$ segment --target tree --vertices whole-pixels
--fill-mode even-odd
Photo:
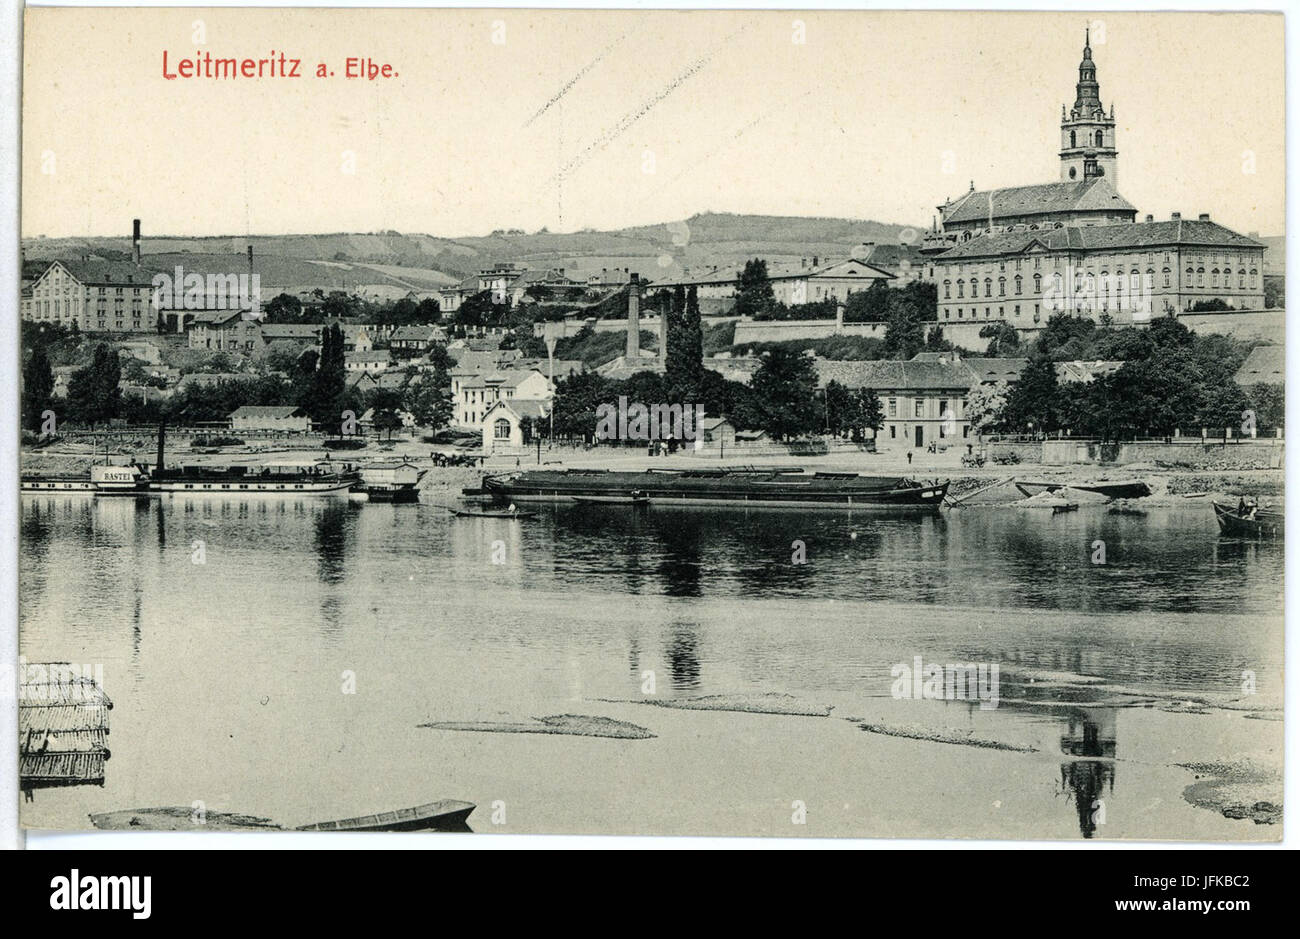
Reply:
[[[300,299],[293,295],[282,293],[271,299],[266,305],[263,322],[270,324],[294,324],[303,322],[303,305]]]
[[[491,291],[486,290],[473,294],[465,299],[455,313],[455,322],[462,327],[477,327],[498,324],[509,313],[511,308],[508,298],[499,303],[495,302]]]
[[[405,409],[412,414],[419,425],[429,427],[433,433],[449,424],[454,412],[454,404],[449,387],[449,379],[444,369],[434,369],[408,384],[406,391]]]
[[[1267,384],[1261,383],[1250,386],[1247,390],[1250,406],[1255,412],[1256,426],[1261,432],[1284,426],[1285,421],[1285,386],[1281,384]]]
[[[1060,361],[1081,357],[1077,354],[1072,354],[1061,349],[1073,340],[1091,341],[1096,328],[1095,323],[1088,317],[1074,316],[1067,313],[1058,313],[1050,316],[1047,323],[1036,339],[1035,346],[1038,353],[1055,361]]]
[[[344,344],[341,330],[336,323],[322,329],[320,354],[317,361],[309,395],[309,401],[305,406],[313,419],[318,422],[327,430],[337,433],[342,421],[342,400],[346,385]]]
[[[424,298],[419,301],[416,311],[416,323],[421,324],[435,324],[440,321],[442,315],[440,302],[432,298]]]
[[[552,414],[555,432],[563,437],[580,438],[588,442],[593,439],[597,425],[597,408],[617,397],[611,395],[611,382],[594,372],[581,372],[558,381],[552,405]]]
[[[852,424],[852,409],[855,403],[852,392],[838,381],[831,380],[822,391],[826,432],[837,438]]]
[[[926,331],[927,325],[935,321],[937,305],[937,292],[934,284],[912,282],[902,288],[888,290],[888,312],[886,316],[887,325],[884,340],[886,357],[905,360],[912,358],[926,347],[927,342]],[[942,334],[934,337],[938,346],[943,344]]]
[[[35,431],[40,430],[44,421],[43,413],[50,408],[54,385],[52,370],[44,347],[37,346],[30,354],[24,364],[22,384],[22,427]]]
[[[981,327],[979,337],[989,339],[985,354],[990,357],[1003,356],[1016,356],[1022,352],[1022,344],[1018,330],[1004,320]]]
[[[400,413],[403,409],[402,396],[395,390],[383,388],[378,388],[373,393],[368,404],[372,412],[372,423],[377,431],[387,431],[390,441],[393,429],[400,429],[404,424]]]
[[[820,425],[820,417],[817,398],[817,374],[811,358],[803,354],[781,349],[775,349],[767,353],[751,380],[761,427],[777,439],[788,439],[812,432]]]
[[[849,389],[835,381],[830,381],[824,391],[827,430],[834,436],[848,435],[855,441],[863,440],[866,430],[878,431],[883,424],[883,406],[876,392],[869,388]]]
[[[891,309],[894,292],[883,279],[873,281],[866,291],[856,291],[849,296],[845,304],[844,318],[846,322],[882,322],[888,319]]]
[[[874,389],[864,387],[859,389],[855,392],[856,404],[854,411],[855,425],[851,428],[853,439],[858,440],[862,439],[863,432],[868,429],[876,433],[884,426],[884,411],[882,403],[878,395]]]
[[[92,425],[118,417],[121,371],[117,353],[101,342],[95,347],[91,363],[73,372],[69,382],[67,405],[70,419]]]
[[[668,323],[667,352],[665,364],[669,398],[672,402],[686,405],[698,403],[704,380],[702,324],[696,286],[692,285],[681,300],[681,307],[678,311],[678,298],[674,295],[673,310]]]
[[[769,310],[775,306],[775,295],[771,285],[766,261],[756,258],[746,262],[738,278],[735,303],[733,312],[740,316],[754,317]]]
[[[1021,432],[1051,432],[1059,428],[1061,404],[1054,362],[1042,354],[1036,354],[1031,357],[1008,396],[1003,410],[1005,423],[1010,429]]]
[[[1000,429],[1010,390],[1007,382],[1002,381],[991,385],[979,385],[971,389],[965,400],[965,416],[972,431],[977,435],[987,434]]]

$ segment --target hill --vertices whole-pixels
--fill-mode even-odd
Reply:
[[[580,277],[606,269],[630,269],[656,280],[679,275],[684,268],[740,267],[748,257],[797,262],[801,258],[843,256],[858,243],[896,241],[908,226],[853,219],[718,214],[709,212],[676,222],[606,231],[507,233],[455,238],[393,232],[221,237],[145,236],[142,249],[150,262],[173,262],[152,255],[194,256],[195,265],[231,261],[223,270],[243,270],[246,247],[252,244],[258,267],[276,258],[277,271],[262,273],[264,282],[280,284],[311,283],[304,276],[322,271],[289,262],[331,262],[342,266],[328,283],[409,283],[420,289],[454,281],[498,262],[522,262],[534,267],[564,267],[569,276]],[[23,239],[26,260],[44,260],[105,251],[128,253],[131,248],[129,237]]]

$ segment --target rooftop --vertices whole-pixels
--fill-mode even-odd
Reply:
[[[1136,213],[1136,209],[1122,197],[1103,176],[1079,181],[1064,181],[983,191],[971,191],[953,202],[941,207],[943,224],[986,221],[991,217],[995,221],[1000,218],[1018,217],[1074,211],[1116,211]]]
[[[993,257],[1020,254],[1034,250],[1058,251],[1065,250],[1098,251],[1147,247],[1190,246],[1263,248],[1262,243],[1233,231],[1212,221],[1176,219],[1162,222],[1125,223],[1093,226],[1072,226],[1043,230],[1012,232],[978,236],[954,246],[937,257],[938,262],[967,258]]]
[[[1285,346],[1279,345],[1261,345],[1254,348],[1235,375],[1235,380],[1238,385],[1245,387],[1257,384],[1284,384],[1286,375]]]

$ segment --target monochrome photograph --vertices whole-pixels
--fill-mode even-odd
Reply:
[[[1280,13],[26,7],[21,45],[17,711],[20,823],[39,831],[458,834],[1104,842],[1280,842],[1283,828],[1286,168],[1284,17]]]

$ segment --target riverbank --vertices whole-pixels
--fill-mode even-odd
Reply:
[[[509,457],[491,457],[472,467],[441,467],[433,464],[430,445],[414,441],[394,441],[357,450],[329,453],[335,459],[365,463],[405,459],[428,470],[421,484],[422,500],[446,503],[460,496],[460,489],[478,487],[485,473],[500,473],[537,468],[589,468],[629,471],[747,466],[800,466],[807,470],[905,476],[920,479],[948,479],[950,498],[959,499],[983,488],[987,491],[963,504],[1003,504],[1023,498],[1010,480],[1047,481],[1065,486],[1138,479],[1150,485],[1153,494],[1141,500],[1144,505],[1177,504],[1187,498],[1234,500],[1243,495],[1279,502],[1285,497],[1285,470],[1279,469],[1225,471],[1220,469],[1194,470],[1161,468],[1147,463],[1118,467],[1091,465],[1070,466],[1027,464],[963,467],[956,461],[919,453],[909,462],[905,455],[858,452],[803,457],[739,454],[709,461],[695,455],[649,456],[639,449],[608,449],[547,448]],[[272,461],[323,458],[328,452],[320,448],[268,448],[232,447],[213,453],[181,446],[168,450],[167,461],[189,465],[257,465]],[[87,446],[74,445],[20,453],[22,473],[85,473],[93,463],[104,459]],[[110,458],[115,462],[153,461],[152,453],[121,453]]]

